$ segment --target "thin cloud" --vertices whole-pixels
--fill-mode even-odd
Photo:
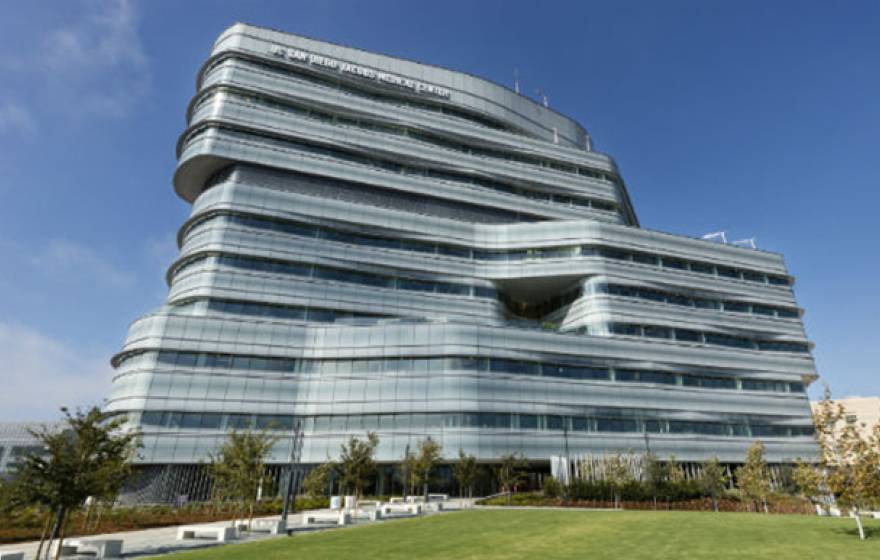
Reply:
[[[151,80],[149,65],[138,32],[139,15],[130,0],[114,0],[106,2],[87,1],[81,17],[60,28],[51,30],[45,40],[41,60],[51,80],[59,85],[64,84],[60,91],[71,92],[76,96],[77,110],[93,115],[118,118],[127,116],[133,108],[149,91]]]
[[[121,269],[87,246],[70,240],[57,239],[49,242],[46,247],[28,257],[29,263],[45,275],[53,278],[87,280],[96,284],[122,289],[131,287],[134,283],[136,278],[134,274]]]
[[[30,111],[24,105],[8,101],[0,105],[0,134],[5,133],[16,133],[28,135],[32,134],[36,128],[36,123]]]
[[[73,408],[100,404],[109,393],[113,371],[109,363],[109,355],[90,354],[21,324],[0,321],[0,381],[4,389],[0,392],[0,420],[9,421],[40,421],[57,419],[61,405]]]
[[[0,67],[6,72],[9,83],[16,83],[15,94],[19,99],[32,99],[29,106],[7,104],[7,125],[3,126],[4,106],[0,105],[0,133],[22,130],[35,130],[38,123],[48,117],[55,118],[60,111],[63,117],[80,122],[97,118],[119,119],[127,117],[150,94],[152,81],[150,65],[144,50],[139,31],[140,16],[133,1],[127,0],[79,0],[79,9],[70,10],[70,16],[54,27],[33,29],[36,48],[0,60]]]

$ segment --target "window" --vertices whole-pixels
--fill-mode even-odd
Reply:
[[[680,259],[669,257],[662,257],[662,263],[663,267],[684,270],[688,269],[686,261]]]
[[[666,339],[671,338],[671,329],[665,327],[653,326],[644,326],[644,336],[652,338],[661,338]]]
[[[767,282],[767,278],[765,274],[754,272],[748,271],[744,271],[743,276],[745,280],[754,282],[765,283]]]
[[[775,316],[775,309],[771,307],[757,304],[752,304],[752,313],[756,314],[768,316]]]
[[[718,301],[700,298],[695,298],[693,299],[695,307],[703,309],[713,309],[715,310],[720,309],[720,304]]]
[[[788,278],[780,276],[768,275],[767,277],[770,284],[777,286],[788,286],[790,283]]]
[[[706,274],[715,274],[715,266],[707,263],[695,262],[691,262],[690,267],[691,271]]]
[[[538,416],[525,414],[519,414],[519,423],[520,429],[529,430],[536,430],[538,427]]]
[[[749,305],[745,303],[740,302],[728,301],[724,301],[724,310],[727,311],[746,313],[750,312],[749,311]]]
[[[640,381],[643,383],[650,383],[674,385],[676,384],[676,376],[673,374],[665,372],[647,371],[642,371],[640,374]]]
[[[679,341],[692,342],[702,342],[702,336],[699,332],[690,330],[680,329],[675,329],[675,339]]]
[[[611,333],[618,335],[637,336],[641,336],[641,327],[637,325],[626,324],[622,323],[612,323],[610,326]]]
[[[600,256],[617,260],[629,260],[629,253],[620,250],[609,248],[601,247],[599,251]]]
[[[721,266],[716,267],[718,275],[723,277],[730,278],[734,278],[739,279],[740,277],[739,271],[733,268]]]
[[[563,430],[563,419],[561,416],[551,415],[547,415],[546,420],[546,428],[549,430]]]
[[[658,257],[654,255],[647,254],[641,253],[632,253],[632,260],[637,263],[650,265],[654,266],[658,266]]]
[[[746,338],[722,334],[716,333],[705,333],[705,337],[706,343],[711,344],[738,348],[749,349],[755,348],[753,342]]]

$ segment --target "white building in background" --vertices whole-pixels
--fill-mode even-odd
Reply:
[[[844,418],[840,423],[840,427],[847,425],[855,425],[863,434],[868,435],[880,421],[880,397],[848,397],[832,400],[836,404],[843,405],[845,412]],[[814,412],[819,406],[818,401],[810,403]]]

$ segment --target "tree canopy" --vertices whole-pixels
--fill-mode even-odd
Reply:
[[[216,454],[211,454],[209,470],[213,483],[214,499],[218,501],[234,501],[238,503],[241,511],[248,510],[249,526],[260,487],[266,477],[266,460],[276,439],[266,432],[240,431],[233,430],[229,434],[227,440],[221,445]]]
[[[72,510],[81,507],[88,497],[112,502],[132,473],[131,461],[140,445],[139,432],[122,429],[126,419],[94,406],[86,410],[78,410],[72,414],[66,407],[61,409],[64,419],[62,428],[54,430],[46,428],[31,431],[31,435],[42,445],[42,452],[24,456],[14,470],[12,477],[12,487],[8,489],[10,501],[17,504],[42,506],[56,515],[51,538],[63,538],[66,515]]]
[[[477,460],[474,455],[467,454],[461,449],[459,449],[459,460],[452,467],[454,476],[458,483],[463,496],[466,489],[468,497],[472,497],[473,491],[473,487],[477,479],[479,473]]]
[[[375,432],[367,432],[365,440],[354,436],[350,437],[347,443],[341,445],[340,459],[337,465],[337,469],[340,479],[340,484],[346,491],[359,498],[363,495],[364,489],[377,470],[374,458],[375,451],[379,443],[379,438]]]

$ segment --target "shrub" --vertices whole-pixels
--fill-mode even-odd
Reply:
[[[553,499],[558,498],[562,492],[562,486],[553,476],[544,479],[543,489],[543,493],[545,497]]]

